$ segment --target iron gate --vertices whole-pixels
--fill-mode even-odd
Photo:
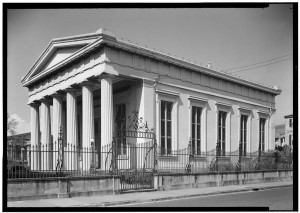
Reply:
[[[157,163],[156,158],[157,155],[156,148],[157,147],[154,130],[148,128],[148,124],[143,122],[143,118],[138,116],[138,111],[133,111],[132,115],[128,117],[128,125],[126,128],[126,122],[117,123],[116,126],[115,136],[112,145],[111,172],[115,175],[121,176],[121,191],[143,189],[149,189],[154,188],[154,175],[157,171],[156,167]]]

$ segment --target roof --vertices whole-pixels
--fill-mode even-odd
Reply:
[[[23,86],[28,87],[48,75],[53,73],[63,67],[67,66],[80,57],[89,53],[100,46],[105,45],[126,50],[127,51],[135,52],[142,55],[169,63],[205,74],[237,83],[255,88],[264,91],[277,95],[281,94],[281,90],[276,86],[268,86],[247,80],[234,75],[209,68],[181,59],[144,47],[117,38],[110,32],[103,28],[102,28],[93,33],[73,36],[61,38],[53,39],[42,53],[33,66],[23,78],[21,82]]]

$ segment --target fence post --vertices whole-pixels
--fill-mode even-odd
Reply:
[[[154,172],[153,170],[154,174],[157,174],[158,169],[158,165],[156,164],[158,164],[157,159],[157,143],[155,135],[154,136]]]
[[[215,161],[216,166],[215,168],[217,172],[218,170],[218,158],[220,155],[220,150],[221,152],[220,147],[220,141],[217,141],[216,148],[216,163]]]
[[[94,139],[91,139],[91,147],[92,157],[90,166],[90,170],[96,169],[95,168],[95,158],[94,160],[95,156],[95,152],[94,154],[95,146]]]
[[[191,140],[190,138],[188,145],[188,161],[186,167],[186,173],[191,173],[191,166],[190,162],[192,157],[194,157],[191,155],[193,155],[191,147]]]
[[[237,170],[240,171],[241,171],[242,167],[241,163],[242,159],[242,144],[240,141],[239,146],[239,153],[238,166]]]

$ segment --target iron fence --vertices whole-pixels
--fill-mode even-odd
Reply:
[[[293,169],[293,154],[291,150],[285,153],[277,151],[268,151],[266,152],[258,151],[250,153],[240,152],[240,150],[236,150],[235,152],[225,152],[220,155],[219,151],[213,150],[210,152],[205,152],[194,154],[189,147],[183,149],[177,150],[165,150],[161,151],[162,147],[158,147],[157,162],[158,160],[157,171],[159,173],[196,173],[219,172],[249,171],[260,171]]]
[[[50,178],[55,177],[80,176],[111,175],[112,143],[101,147],[96,147],[93,145],[90,147],[80,147],[70,144],[61,145],[60,143],[55,142],[46,145],[32,146],[26,150],[17,146],[9,146],[7,149],[7,157],[8,161],[7,168],[7,179],[32,178]]]
[[[195,154],[190,147],[178,150],[165,150],[161,147],[157,147],[155,141],[147,139],[140,143],[127,141],[126,144],[113,142],[107,145],[97,147],[93,144],[87,148],[77,147],[71,144],[64,144],[55,142],[48,145],[31,146],[30,149],[20,146],[7,146],[7,179],[32,178],[48,178],[72,176],[91,176],[120,175],[123,181],[125,187],[134,187],[131,183],[136,175],[142,176],[135,184],[148,185],[151,181],[154,173],[194,173],[217,172],[276,170],[293,169],[293,154],[292,149],[270,151],[266,152],[259,151],[251,153],[243,153],[238,150],[234,152],[225,152],[225,155],[220,156],[216,150],[209,152],[204,152]]]

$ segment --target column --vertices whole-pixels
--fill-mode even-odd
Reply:
[[[67,118],[67,145],[65,153],[65,156],[67,156],[67,163],[66,168],[69,170],[76,170],[77,168],[77,153],[78,149],[77,136],[77,110],[76,93],[76,89],[71,88],[67,88],[66,90],[67,94],[66,96],[67,100],[66,108]]]
[[[113,76],[108,74],[105,74],[100,77],[101,87],[101,147],[104,147],[104,149],[109,149],[112,144],[113,134],[113,103],[112,84]],[[101,170],[109,171],[109,169],[111,158],[107,159],[107,162],[106,160],[106,156],[104,155],[102,156],[101,157]]]
[[[39,130],[40,132],[39,123],[39,104],[35,103],[30,103],[31,111],[31,149],[30,147],[31,153],[31,158],[30,162],[31,170],[39,170],[40,168],[40,153],[38,152],[39,148]]]
[[[113,132],[113,105],[112,82],[113,76],[108,74],[105,74],[100,77],[101,87],[101,146],[107,145],[108,144],[112,142],[113,135],[112,130]]]
[[[48,169],[52,168],[52,148],[50,142],[51,133],[50,124],[50,101],[47,99],[41,99],[41,170],[50,170]]]
[[[82,169],[84,172],[89,170],[90,169],[91,157],[91,153],[89,153],[91,149],[91,140],[95,140],[94,123],[94,114],[93,93],[93,83],[86,81],[85,81],[81,83],[82,87],[82,146],[83,150],[82,161]]]
[[[58,142],[60,128],[62,127],[62,95],[57,93],[55,93],[52,95],[53,99],[53,170],[55,170],[58,162],[59,156],[59,146]]]

